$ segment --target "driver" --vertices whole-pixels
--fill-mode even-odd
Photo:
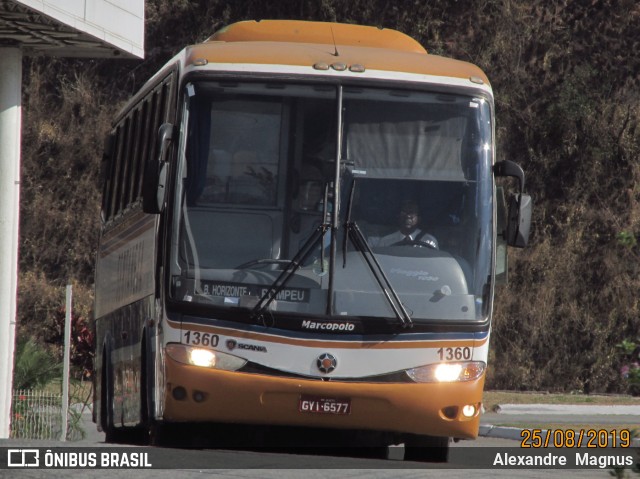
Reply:
[[[399,230],[385,236],[369,238],[369,244],[373,247],[379,247],[403,245],[416,246],[426,246],[434,249],[438,249],[438,244],[437,239],[419,228],[420,216],[418,204],[414,201],[409,200],[402,202],[398,217],[398,222]]]

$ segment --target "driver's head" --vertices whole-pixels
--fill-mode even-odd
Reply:
[[[402,203],[399,213],[399,223],[400,231],[404,234],[411,234],[416,229],[420,219],[419,209],[417,203],[414,201],[409,200]]]

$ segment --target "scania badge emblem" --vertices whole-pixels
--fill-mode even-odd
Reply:
[[[318,368],[321,373],[327,374],[335,370],[337,366],[337,359],[332,355],[328,353],[322,353],[317,359],[316,363]]]

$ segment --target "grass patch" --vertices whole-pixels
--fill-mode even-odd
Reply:
[[[563,430],[583,430],[587,431],[592,429],[597,431],[602,430],[606,430],[610,433],[614,430],[618,436],[621,430],[638,431],[640,427],[637,423],[633,424],[599,424],[547,423],[543,424],[537,423],[530,423],[524,422],[520,423],[511,421],[499,422],[499,421],[492,424],[493,426],[510,427],[522,429]]]
[[[72,379],[69,384],[69,392],[71,403],[82,403],[86,402],[91,403],[93,398],[92,395],[92,381],[79,381],[75,379]],[[62,394],[62,379],[57,378],[41,388],[44,392],[52,394]]]
[[[640,397],[624,395],[591,395],[566,393],[564,394],[534,392],[536,393],[504,391],[485,391],[483,398],[484,406],[487,411],[491,411],[495,406],[503,404],[556,404],[579,405],[640,405]]]

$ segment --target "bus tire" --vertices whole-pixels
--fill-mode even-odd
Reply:
[[[189,447],[193,445],[191,442],[191,437],[188,425],[180,423],[169,423],[152,419],[149,428],[149,445],[156,447]]]
[[[149,445],[156,447],[161,447],[167,445],[168,440],[167,427],[163,424],[155,420],[151,420],[148,426],[149,436]]]
[[[113,373],[110,364],[110,357],[107,353],[105,348],[103,355],[101,384],[100,420],[105,436],[105,443],[126,443],[141,444],[142,429],[135,427],[116,427],[113,407],[114,389],[114,382]]]
[[[146,332],[143,332],[140,370],[140,382],[139,386],[140,392],[140,426],[142,442],[145,446],[151,444],[152,438],[152,424],[154,421],[155,410],[153,399],[153,380],[149,370],[150,365],[148,356],[147,337]]]
[[[440,437],[421,435],[408,435],[405,441],[405,448],[404,461],[434,462],[447,462],[449,455],[449,448],[451,440],[449,437]]]

